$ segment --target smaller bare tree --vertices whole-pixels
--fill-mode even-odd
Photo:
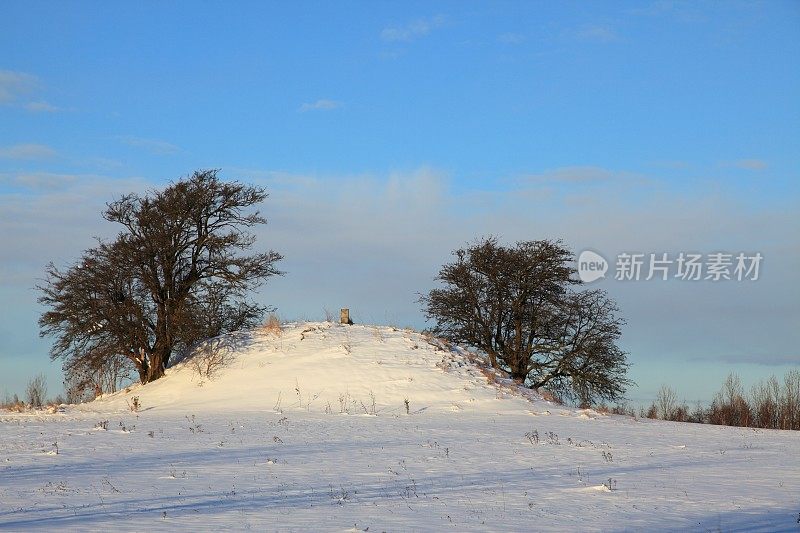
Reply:
[[[225,366],[228,362],[228,349],[220,344],[220,339],[209,339],[196,348],[190,359],[190,365],[197,375],[209,379],[213,379],[217,371]]]
[[[662,385],[657,394],[656,403],[658,417],[664,420],[673,420],[677,406],[677,394],[672,388],[666,385]]]
[[[26,395],[29,406],[36,408],[43,406],[46,400],[47,388],[46,377],[42,373],[38,374],[28,382],[26,390]]]

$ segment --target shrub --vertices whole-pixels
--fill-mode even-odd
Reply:
[[[729,374],[722,388],[717,394],[712,402],[709,414],[709,423],[720,425],[741,426],[750,426],[752,421],[752,412],[750,407],[744,397],[741,383],[739,377],[734,374]]]
[[[44,405],[47,392],[47,388],[46,377],[40,373],[30,380],[26,388],[26,395],[29,406],[36,408],[40,408]]]
[[[277,316],[271,313],[264,323],[261,328],[262,332],[276,336],[280,336],[282,333],[281,323]]]
[[[213,339],[207,341],[194,352],[189,362],[192,369],[201,377],[212,379],[218,370],[227,364],[229,351],[226,347],[222,346]]]
[[[26,407],[24,402],[20,400],[15,393],[12,398],[7,394],[6,394],[3,401],[0,405],[0,410],[6,410],[11,411],[20,412],[24,411]]]
[[[694,423],[707,423],[708,415],[707,411],[705,410],[700,402],[698,402],[694,410],[690,413],[687,421]]]
[[[623,403],[618,403],[611,408],[611,413],[617,415],[623,415],[633,417],[635,417],[635,411],[627,405]]]
[[[126,400],[127,403],[130,411],[136,413],[138,413],[141,408],[141,404],[138,396],[134,396],[130,401]]]

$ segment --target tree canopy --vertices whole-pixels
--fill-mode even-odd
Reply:
[[[436,279],[444,286],[432,290],[420,299],[425,307],[426,318],[435,322],[431,332],[454,342],[469,344],[485,352],[493,366],[508,371],[513,378],[534,388],[547,387],[560,394],[587,403],[596,398],[613,399],[620,398],[629,382],[626,378],[627,354],[616,345],[624,322],[615,303],[601,290],[576,290],[580,282],[575,276],[572,253],[559,241],[522,241],[511,247],[502,246],[494,236],[453,252],[456,261],[443,265]]]
[[[247,300],[247,293],[259,286],[270,276],[283,274],[275,267],[282,256],[274,251],[245,254],[254,246],[255,238],[248,230],[267,221],[254,207],[268,196],[264,189],[235,182],[222,182],[216,170],[204,170],[143,196],[128,194],[108,204],[102,217],[122,227],[114,241],[102,242],[84,252],[76,264],[64,270],[48,264],[39,301],[49,309],[40,316],[41,336],[56,336],[50,357],[63,359],[67,377],[98,372],[121,358],[137,371],[142,384],[162,377],[175,351],[186,349],[199,340],[251,325],[260,320],[267,308]]]

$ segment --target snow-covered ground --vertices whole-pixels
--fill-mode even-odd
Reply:
[[[201,530],[234,529],[317,531],[491,530],[496,531],[594,530],[795,531],[800,530],[800,433],[637,420],[553,405],[484,370],[471,355],[411,331],[382,327],[305,323],[285,326],[280,335],[264,332],[228,336],[233,352],[213,379],[199,377],[190,360],[174,366],[162,380],[55,413],[0,413],[0,530]],[[138,398],[139,412],[130,411],[134,396]]]

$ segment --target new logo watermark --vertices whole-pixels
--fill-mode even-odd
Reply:
[[[578,275],[582,282],[589,283],[605,277],[605,274],[608,270],[608,263],[604,257],[593,251],[589,250],[585,250],[579,255],[578,262]]]
[[[627,252],[616,255],[614,279],[619,281],[660,280],[676,279],[686,281],[755,281],[759,279],[761,265],[763,258],[761,253],[748,254],[743,252],[735,253],[717,252],[706,254],[682,252],[676,254],[662,253],[646,253]],[[584,250],[579,255],[577,263],[578,276],[584,283],[590,283],[604,277],[609,268],[609,262],[600,254],[591,250]]]

